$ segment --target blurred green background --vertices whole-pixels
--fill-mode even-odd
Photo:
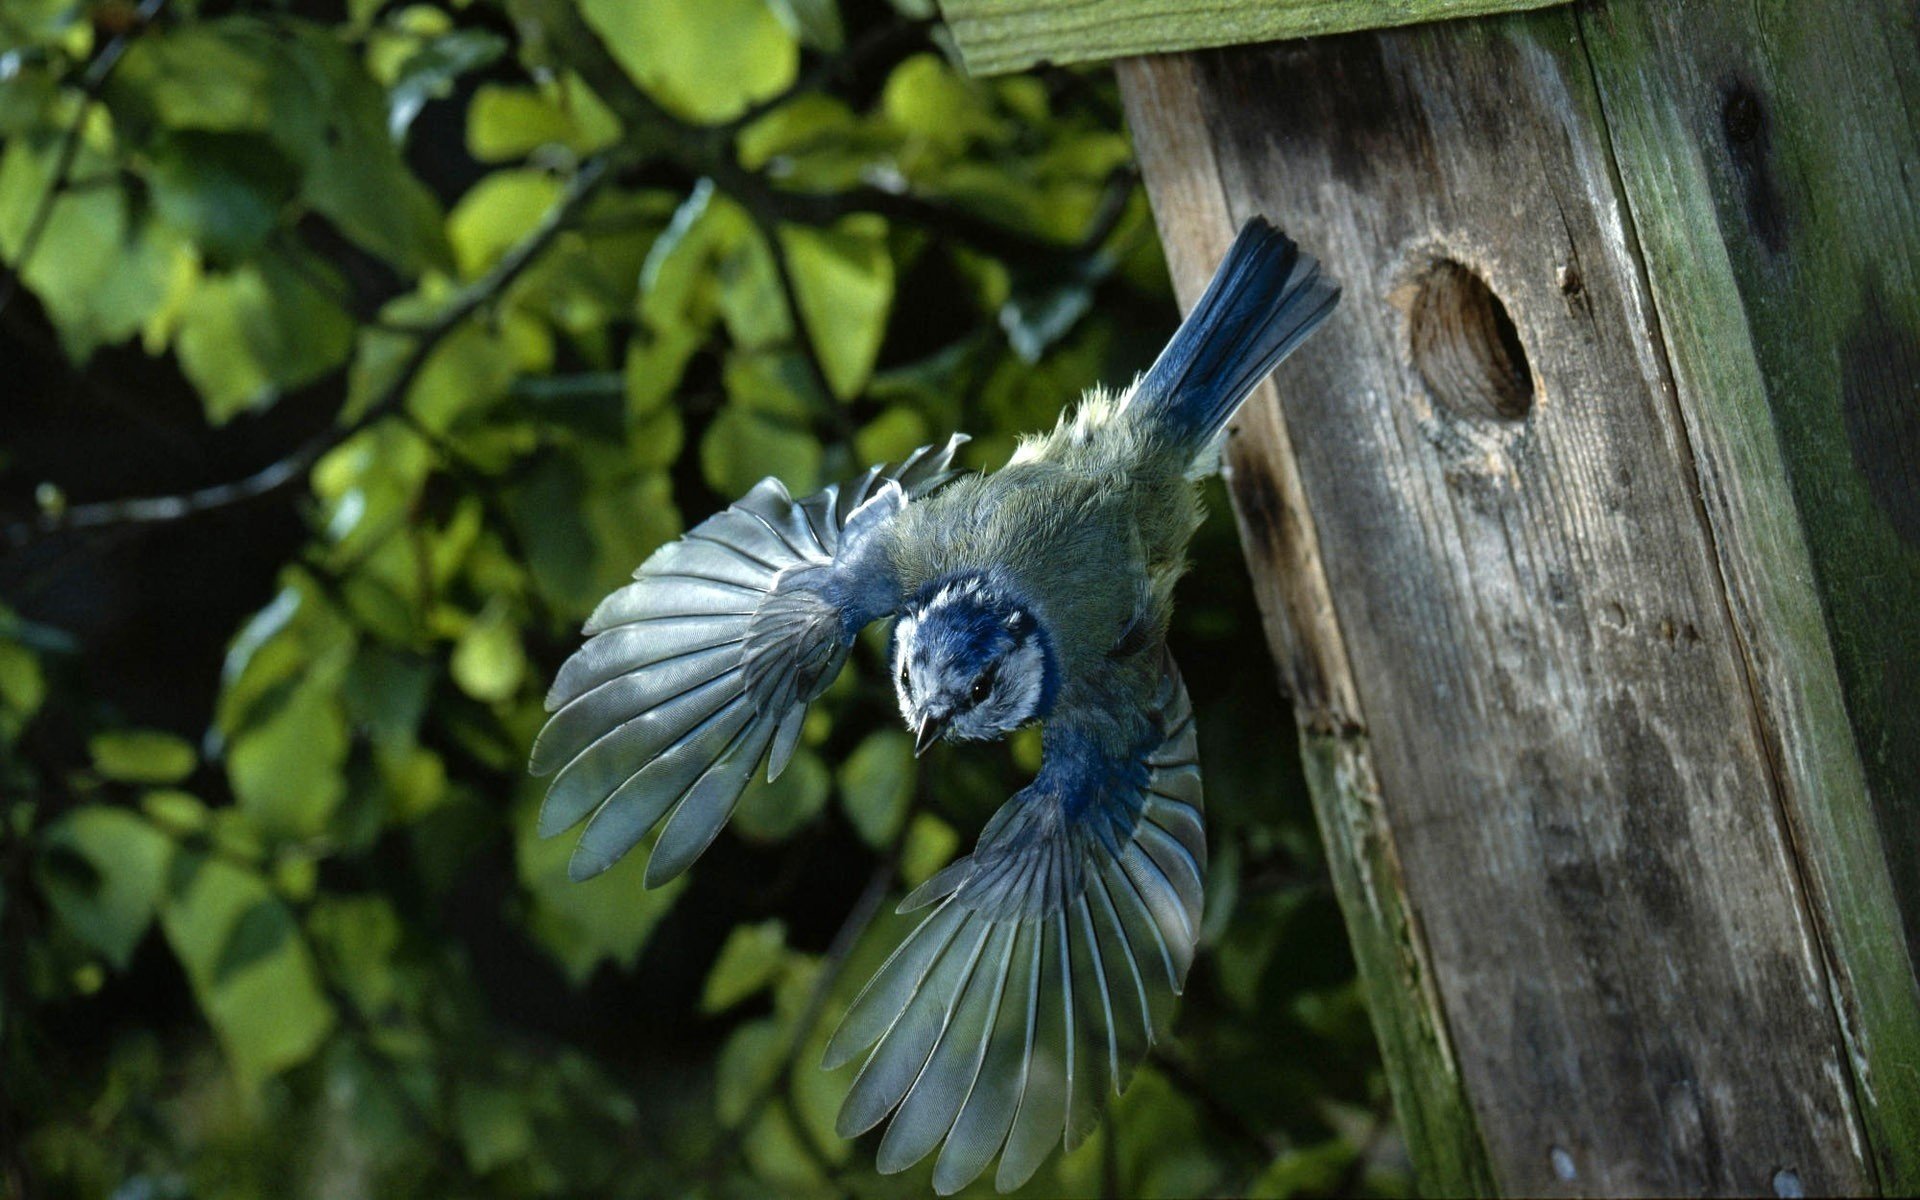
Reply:
[[[911,757],[871,638],[807,724],[804,747],[777,786],[760,786],[689,878],[644,892],[639,854],[587,885],[566,882],[568,842],[531,836],[539,786],[523,770],[547,683],[589,609],[655,546],[773,472],[798,493],[962,428],[970,467],[992,467],[1091,383],[1124,381],[1148,363],[1177,318],[1109,74],[1055,70],[981,83],[958,72],[926,0],[449,0],[445,3],[4,0],[0,7],[0,1193],[31,1197],[924,1195],[931,1165],[888,1179],[831,1125],[852,1072],[816,1068],[837,1015],[908,926],[891,902],[960,851],[1034,768],[1037,740]],[[1217,488],[1173,635],[1199,713],[1213,852],[1205,942],[1176,1027],[1091,1143],[1042,1170],[1027,1195],[1393,1195],[1408,1175],[1237,546]]]

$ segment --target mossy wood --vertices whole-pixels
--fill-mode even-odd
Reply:
[[[1569,0],[942,0],[940,9],[970,71],[981,75],[1020,70],[1047,62],[1058,65],[1109,60],[1137,54],[1197,49],[1398,26],[1449,18],[1539,8],[1565,3]]]
[[[1250,404],[1228,449],[1229,482],[1282,680],[1294,698],[1316,805],[1421,1185],[1432,1193],[1908,1194],[1920,1189],[1920,991],[1913,968],[1920,917],[1920,256],[1920,71],[1908,4],[1714,0],[1681,6],[1615,2],[1122,61],[1121,87],[1178,291],[1191,303],[1241,220],[1266,213],[1319,254],[1347,289],[1341,311]],[[1238,4],[1187,11],[1176,33],[1087,32],[1087,6],[1029,0],[1032,49],[986,38],[980,14],[1016,5],[950,4],[957,38],[976,67],[1056,59],[1063,34],[1148,52],[1257,40],[1298,30],[1248,26]],[[1399,22],[1359,3],[1336,29]]]

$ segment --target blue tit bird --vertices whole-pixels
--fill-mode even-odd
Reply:
[[[922,752],[935,741],[990,741],[1040,721],[1044,756],[1036,777],[990,818],[972,853],[938,872],[900,906],[928,912],[853,1003],[825,1052],[829,1069],[865,1056],[838,1117],[839,1133],[854,1137],[893,1115],[877,1151],[881,1171],[898,1171],[939,1150],[932,1179],[943,1194],[967,1185],[997,1157],[1000,1190],[1025,1183],[1056,1144],[1077,1145],[1169,1022],[1199,938],[1206,849],[1193,720],[1182,681],[1164,646],[1174,587],[1202,513],[1196,480],[1212,468],[1220,434],[1244,399],[1334,309],[1339,289],[1284,235],[1257,217],[1243,228],[1205,293],[1150,369],[1124,392],[1093,391],[1047,435],[1026,439],[1002,470],[962,475],[951,464],[962,437],[796,502],[774,478],[655,554],[593,614],[546,700],[551,716],[533,749],[532,770],[555,775],[538,819],[542,835],[585,824],[570,863],[577,880],[601,872],[655,831],[645,881],[655,885],[683,872],[717,835],[760,762],[776,778],[794,751],[808,704],[831,684],[864,626],[892,619],[889,665],[901,713]]]

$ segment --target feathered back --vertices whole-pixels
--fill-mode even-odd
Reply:
[[[1205,453],[1251,391],[1331,313],[1340,295],[1338,286],[1321,272],[1318,262],[1262,217],[1246,222],[1204,293],[1156,361],[1129,394],[1127,409],[1140,423],[1153,428],[1195,458]]]

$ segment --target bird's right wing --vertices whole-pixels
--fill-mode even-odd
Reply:
[[[735,504],[653,553],[627,585],[605,598],[584,627],[588,639],[563,666],[546,700],[550,718],[535,743],[530,769],[555,776],[539,815],[539,833],[547,837],[586,822],[569,867],[576,880],[604,871],[661,824],[645,875],[649,887],[681,873],[716,837],[762,758],[770,758],[769,777],[779,774],[796,744],[807,706],[839,673],[858,627],[884,614],[890,598],[888,573],[874,552],[875,534],[909,502],[953,478],[952,457],[965,438],[957,435],[941,448],[923,447],[903,462],[794,501],[777,479],[766,479]]]
[[[1117,1093],[1166,1026],[1191,962],[1200,928],[1206,855],[1201,788],[1191,708],[1170,658],[1140,742],[1124,762],[1089,754],[1068,734],[1051,738],[1039,776],[990,820],[974,853],[937,874],[903,903],[902,910],[938,902],[853,1004],[826,1051],[829,1070],[873,1047],[840,1112],[838,1132],[853,1137],[895,1112],[877,1155],[880,1171],[900,1171],[943,1145],[932,1179],[943,1195],[967,1185],[1000,1153],[996,1184],[1002,1192],[1024,1184],[1062,1137],[1070,1150],[1094,1130],[1108,1090]]]

